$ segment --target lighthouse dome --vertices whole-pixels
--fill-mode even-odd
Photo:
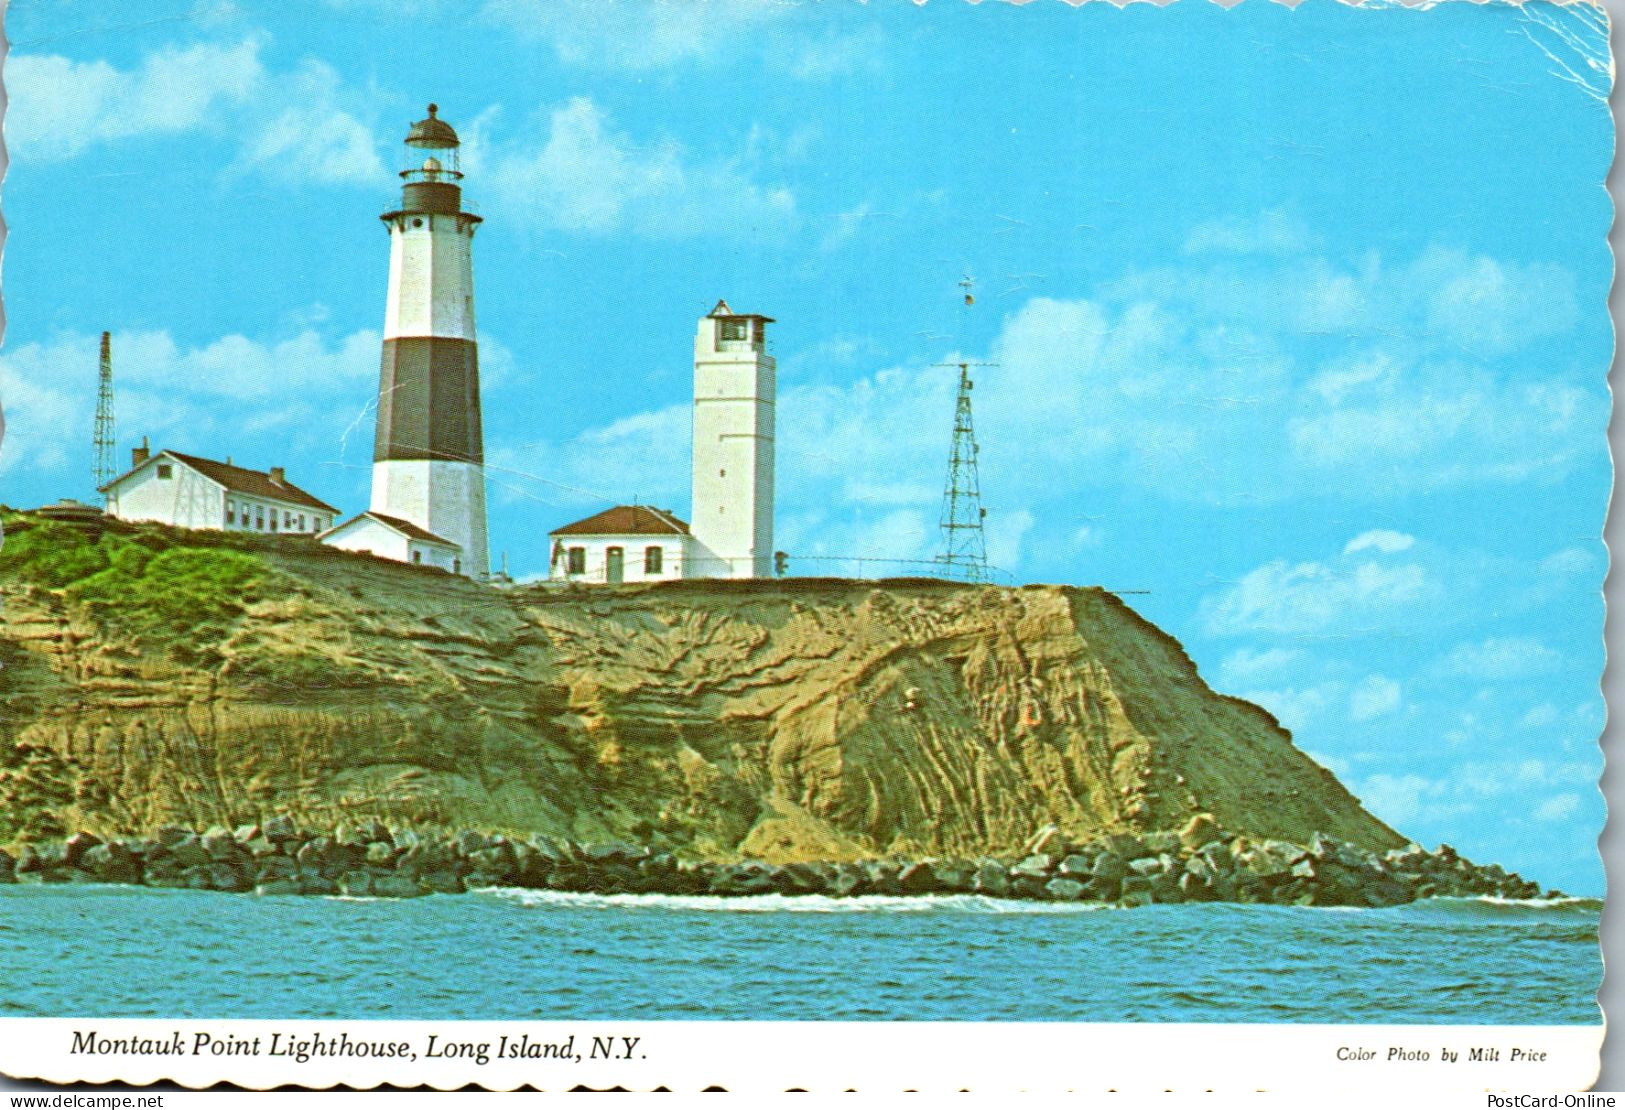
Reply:
[[[412,124],[405,141],[408,146],[439,149],[454,148],[459,145],[458,136],[452,127],[437,117],[438,105],[431,103],[428,107],[428,117]]]

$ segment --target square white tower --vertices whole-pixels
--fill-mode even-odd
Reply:
[[[776,363],[766,352],[766,325],[775,321],[763,315],[734,313],[723,300],[700,321],[696,337],[693,417],[691,533],[703,549],[689,577],[768,577],[772,575]]]

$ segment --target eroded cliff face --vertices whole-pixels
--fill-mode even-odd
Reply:
[[[1047,822],[1072,835],[1178,827],[1195,812],[1212,812],[1229,831],[1306,843],[1316,831],[1376,849],[1402,844],[1258,707],[1211,692],[1177,643],[1100,590],[804,579],[585,589],[497,588],[323,549],[235,541],[266,569],[259,597],[195,634],[131,629],[118,620],[118,599],[97,604],[15,574],[0,582],[0,741],[31,743],[70,758],[80,780],[67,825],[129,833],[167,822],[228,826],[283,811],[308,824],[377,817],[388,823],[550,834],[581,841],[631,840],[699,857],[828,858],[1011,851]],[[209,537],[164,535],[163,542],[209,545]]]

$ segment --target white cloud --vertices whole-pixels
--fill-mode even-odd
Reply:
[[[1326,682],[1310,686],[1253,690],[1237,695],[1244,700],[1265,708],[1289,731],[1295,734],[1306,732],[1322,721],[1333,715],[1333,707],[1341,703],[1345,688],[1341,682]]]
[[[1512,680],[1552,672],[1560,666],[1563,657],[1535,638],[1523,636],[1490,637],[1480,642],[1459,644],[1438,665],[1439,672],[1445,675],[1484,681]]]
[[[1250,217],[1228,217],[1196,225],[1188,235],[1183,248],[1187,254],[1210,252],[1248,254],[1291,254],[1300,252],[1310,247],[1311,239],[1307,226],[1299,219],[1282,209],[1271,209]]]
[[[836,215],[831,222],[830,230],[825,234],[819,248],[825,252],[835,251],[857,236],[865,219],[869,217],[872,211],[872,204],[864,202]]]
[[[759,184],[750,177],[741,159],[694,160],[676,141],[662,139],[640,143],[622,131],[589,97],[576,97],[547,111],[545,143],[536,148],[511,147],[486,153],[487,189],[496,202],[539,226],[588,233],[632,232],[666,239],[717,233],[743,237],[773,235],[793,224],[796,214],[795,197],[788,186]]]
[[[1558,708],[1550,703],[1541,703],[1529,709],[1521,719],[1519,723],[1520,727],[1528,729],[1546,728],[1556,724],[1559,720],[1559,713]]]
[[[1457,798],[1455,781],[1451,778],[1431,779],[1415,773],[1400,774],[1378,773],[1367,777],[1358,787],[1358,797],[1367,809],[1390,825],[1401,826],[1420,818],[1438,819],[1468,811],[1473,807]]]
[[[1355,721],[1366,721],[1395,712],[1401,705],[1401,689],[1398,683],[1379,675],[1370,675],[1361,681],[1351,692],[1349,698],[1350,718]]]
[[[871,72],[881,65],[881,32],[874,23],[857,23],[863,13],[842,11],[842,19],[824,21],[820,30],[810,29],[809,8],[787,0],[486,0],[479,14],[484,21],[506,29],[524,39],[549,44],[561,62],[580,67],[644,73],[681,66],[741,63],[771,66],[801,80],[823,80],[857,72]]]
[[[1346,555],[1370,548],[1385,554],[1394,554],[1408,549],[1416,543],[1414,536],[1389,530],[1373,530],[1362,534],[1349,541],[1342,551]]]
[[[1259,567],[1217,595],[1204,600],[1202,610],[1209,634],[1226,635],[1253,632],[1297,634],[1336,630],[1344,633],[1362,631],[1387,623],[1421,603],[1435,601],[1443,590],[1422,565],[1415,563],[1393,565],[1344,559],[1337,564],[1276,560]]]
[[[307,181],[378,186],[390,177],[378,152],[378,144],[372,128],[341,103],[348,98],[337,72],[323,62],[307,60],[297,71],[278,80],[287,90],[285,110],[264,124],[247,140],[239,160],[242,167],[253,166],[275,180],[295,183]]]
[[[376,376],[380,334],[364,330],[332,341],[308,330],[266,342],[232,334],[201,346],[181,346],[165,331],[114,332],[113,345],[121,467],[128,461],[127,450],[147,435],[153,445],[213,457],[231,454],[246,465],[264,465],[303,458],[307,467],[347,461],[361,468],[370,463],[372,424],[367,408]],[[94,380],[100,336],[65,334],[46,342],[28,343],[0,354],[0,399],[11,421],[0,457],[0,474],[23,468],[61,473],[64,488],[89,492],[91,431],[95,397],[82,383]],[[297,480],[306,485],[322,476],[308,471]],[[69,386],[65,368],[81,367]],[[344,451],[345,431],[360,418]]]
[[[1573,792],[1550,797],[1536,808],[1534,814],[1537,820],[1551,823],[1564,821],[1572,817],[1579,811],[1581,804],[1581,797]]]
[[[1227,690],[1239,688],[1244,685],[1284,674],[1301,660],[1303,654],[1295,649],[1277,648],[1259,650],[1243,647],[1232,652],[1221,662],[1214,681],[1215,687]]]
[[[259,59],[260,42],[250,39],[230,45],[205,44],[166,47],[148,54],[134,70],[120,70],[103,60],[77,61],[57,55],[12,54],[6,61],[5,76],[8,96],[5,129],[9,153],[23,161],[48,161],[72,158],[96,143],[157,134],[178,134],[218,121],[222,108],[244,102],[261,87],[266,75]]]

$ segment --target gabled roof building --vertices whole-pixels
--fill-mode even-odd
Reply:
[[[283,467],[272,467],[263,472],[236,466],[228,459],[224,462],[167,450],[152,453],[145,443],[132,451],[131,468],[101,488],[107,499],[107,515],[124,521],[151,521],[184,528],[288,534],[313,536],[332,526],[339,510],[289,481]]]
[[[550,532],[550,580],[610,584],[669,580],[693,577],[698,549],[686,523],[669,511],[647,506],[617,506]]]

